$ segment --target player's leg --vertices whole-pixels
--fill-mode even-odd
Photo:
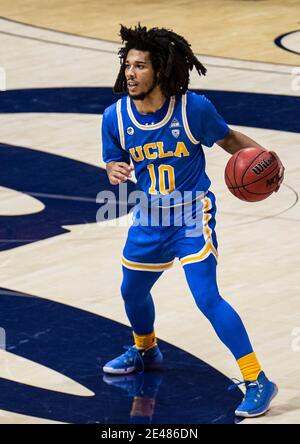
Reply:
[[[135,345],[128,348],[127,352],[109,362],[103,367],[103,371],[107,373],[120,374],[126,374],[135,371],[142,371],[146,368],[155,368],[159,367],[162,361],[162,355],[157,345],[154,329],[155,310],[153,301],[150,290],[163,272],[153,272],[127,269],[129,268],[123,266],[123,281],[121,287],[121,293],[124,301],[126,313],[132,327]]]
[[[234,355],[240,368],[246,388],[246,395],[242,403],[236,410],[236,414],[240,416],[257,416],[268,410],[271,401],[277,392],[276,386],[266,378],[254,353],[245,328],[239,316],[233,308],[220,296],[217,285],[216,273],[217,257],[217,240],[215,230],[215,221],[216,207],[214,194],[209,191],[201,201],[195,201],[185,219],[185,225],[179,230],[174,240],[176,253],[184,267],[187,280],[196,302],[199,308],[210,321],[218,336]]]
[[[162,274],[162,272],[158,272],[138,271],[129,269],[123,266],[123,279],[121,287],[121,293],[124,301],[126,313],[132,327],[134,334],[140,336],[148,336],[153,333],[154,328],[155,310],[153,300],[150,292],[152,287]],[[140,346],[149,346],[152,344],[146,343],[141,343]]]
[[[253,349],[244,326],[237,312],[231,307],[229,303],[220,296],[217,284],[216,275],[216,259],[212,253],[207,258],[199,262],[185,265],[184,269],[187,281],[196,303],[198,307],[211,323],[220,339],[230,350],[237,360],[253,352]],[[257,365],[254,369],[254,375],[255,377],[260,369]]]
[[[164,271],[173,265],[174,255],[169,249],[164,248],[161,235],[161,230],[146,224],[133,224],[129,230],[127,240],[124,248],[122,261],[123,265],[123,279],[121,287],[121,293],[124,301],[126,313],[132,327],[135,345],[133,347],[129,347],[127,352],[106,364],[103,368],[104,372],[122,374],[130,373],[136,370],[142,371],[146,368],[154,368],[159,366],[162,361],[162,356],[156,343],[156,339],[154,329],[154,318],[155,316],[153,300],[150,292],[152,287]],[[142,210],[136,213],[136,217]]]
[[[198,307],[211,323],[221,341],[227,346],[234,356],[239,366],[246,385],[246,395],[242,403],[237,409],[235,413],[240,416],[257,416],[262,414],[268,410],[271,401],[278,391],[276,385],[267,379],[262,371],[251,344],[248,335],[241,319],[237,313],[228,302],[223,299],[219,293],[216,276],[216,259],[212,253],[205,259],[198,262],[186,264],[184,269],[188,284]]]

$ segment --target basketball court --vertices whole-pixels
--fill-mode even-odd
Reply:
[[[121,256],[128,229],[128,215],[97,223],[96,216],[102,204],[96,199],[99,192],[114,189],[108,182],[101,154],[100,128],[103,110],[117,99],[111,90],[118,72],[119,25],[165,26],[185,36],[208,71],[204,79],[192,73],[190,87],[211,99],[230,126],[247,134],[262,145],[277,152],[286,167],[285,180],[279,192],[261,202],[249,203],[236,199],[226,188],[223,175],[229,156],[217,146],[205,150],[208,171],[217,200],[217,232],[219,244],[218,281],[221,295],[233,305],[243,319],[263,369],[279,385],[279,393],[267,414],[258,418],[243,420],[240,424],[300,423],[300,378],[299,226],[300,66],[300,41],[299,2],[214,0],[160,1],[147,8],[143,2],[124,1],[66,0],[63,4],[50,0],[42,8],[38,0],[1,0],[0,35],[0,302],[0,423],[105,423],[133,423],[134,397],[141,398],[140,410],[150,423],[235,423],[234,409],[243,396],[241,390],[227,391],[232,378],[241,378],[234,358],[217,338],[210,325],[197,308],[189,291],[179,262],[163,274],[152,292],[156,307],[156,331],[165,359],[162,371],[116,378],[103,375],[101,367],[108,360],[122,352],[122,346],[133,342],[119,291],[121,280]],[[134,189],[134,183],[128,183],[128,193]]]

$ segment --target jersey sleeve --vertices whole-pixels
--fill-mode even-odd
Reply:
[[[129,153],[122,149],[119,139],[118,132],[117,119],[116,110],[115,106],[111,106],[105,110],[103,114],[102,125],[102,153],[103,161],[106,163],[113,161],[117,161],[124,162],[130,164],[130,158]]]
[[[207,147],[211,147],[216,141],[221,140],[227,136],[230,130],[223,117],[219,114],[214,106],[209,99],[202,95],[198,95],[194,93],[191,93],[188,98],[187,115],[190,129],[194,137]]]

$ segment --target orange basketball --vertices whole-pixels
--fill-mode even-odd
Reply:
[[[254,147],[250,147],[241,150],[230,157],[225,169],[225,181],[228,188],[233,195],[242,200],[250,202],[254,202],[262,200],[271,195],[277,187],[279,176],[279,165],[277,159],[269,152],[259,148]]]

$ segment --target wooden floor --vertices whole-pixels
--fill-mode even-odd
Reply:
[[[274,45],[274,39],[283,34],[299,29],[299,0],[287,0],[283,3],[279,0],[175,0],[171,2],[167,0],[151,2],[151,6],[142,1],[127,0],[123,3],[116,0],[66,0],[62,3],[55,0],[50,0],[44,3],[42,13],[39,0],[1,0],[1,15],[7,18],[64,32],[118,42],[119,24],[135,25],[138,21],[147,26],[163,26],[183,34],[191,43],[195,51],[199,54],[212,55],[229,58],[275,63],[298,64],[299,59],[296,54],[285,52]]]
[[[300,91],[292,87],[292,69],[300,64],[300,56],[273,44],[277,37],[299,29],[299,1],[218,1],[154,1],[150,9],[141,1],[68,1],[60,2],[49,0],[41,9],[37,0],[2,0],[0,24],[0,65],[6,72],[6,92],[0,92],[0,143],[8,147],[23,147],[42,154],[49,154],[80,162],[90,168],[105,167],[101,160],[99,130],[102,116],[75,110],[42,112],[33,106],[31,112],[2,110],[1,100],[12,90],[29,90],[59,88],[112,87],[118,68],[118,23],[134,24],[139,20],[145,25],[169,27],[187,37],[194,49],[208,69],[208,76],[203,80],[192,74],[191,87],[220,93],[243,93],[267,98],[278,97],[278,110],[284,98],[294,100],[299,97]],[[219,281],[221,293],[238,311],[245,323],[257,354],[266,372],[279,386],[280,391],[271,411],[261,418],[247,420],[242,423],[300,423],[300,330],[299,273],[298,269],[300,212],[298,203],[300,147],[299,115],[286,110],[289,119],[283,123],[262,125],[242,124],[230,125],[245,132],[263,145],[278,152],[286,167],[286,178],[281,190],[262,203],[248,204],[234,198],[226,189],[223,179],[223,172],[228,156],[217,147],[206,151],[208,170],[218,202],[217,232],[220,246]],[[70,223],[63,226],[69,232],[1,251],[0,287],[65,304],[128,325],[119,293],[121,277],[120,258],[128,227],[125,222],[112,227],[109,223]],[[156,330],[159,337],[201,359],[230,378],[240,376],[235,361],[216,337],[209,324],[197,310],[186,285],[181,265],[177,264],[163,275],[153,290],[157,313]],[[4,349],[0,351],[0,378],[60,392],[89,397],[90,390],[62,374]],[[41,200],[28,195],[28,190],[19,191],[3,186],[0,181],[0,217],[39,213],[44,208]],[[39,423],[54,422],[42,417],[19,414],[3,409],[0,413],[0,423]],[[292,47],[297,49],[298,40],[294,39]],[[265,111],[258,108],[262,120]]]

